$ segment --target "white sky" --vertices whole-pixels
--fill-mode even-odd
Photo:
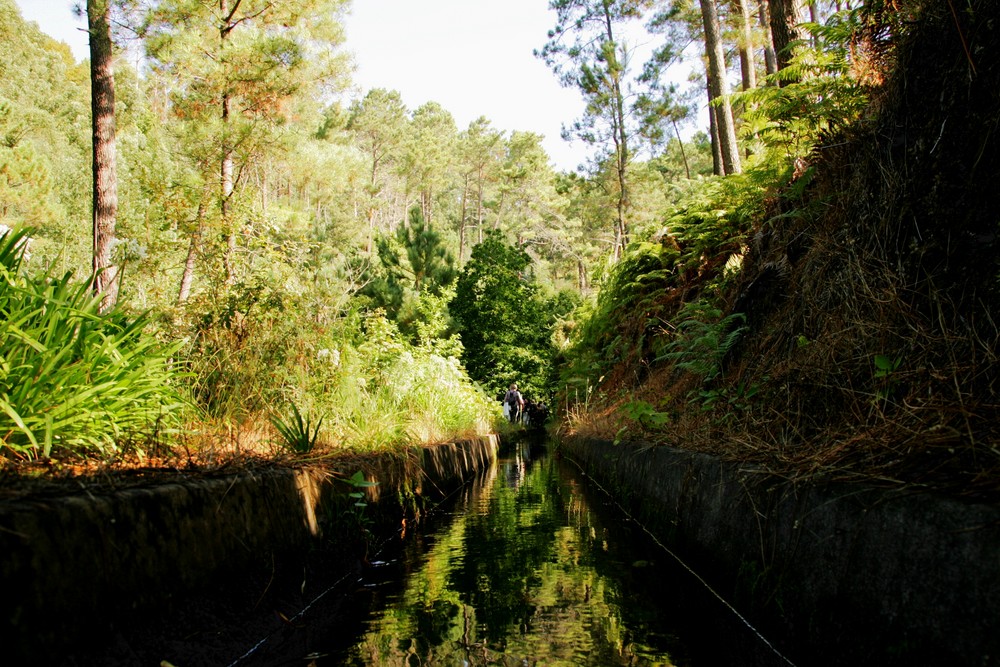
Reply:
[[[453,114],[460,130],[480,116],[486,116],[496,129],[531,131],[545,136],[544,145],[553,162],[561,169],[572,169],[584,160],[588,150],[580,142],[568,143],[560,138],[560,127],[581,115],[584,105],[577,91],[562,88],[544,62],[533,56],[533,49],[543,47],[548,30],[555,25],[555,13],[548,10],[548,0],[355,0],[346,27],[349,48],[357,58],[356,82],[364,89],[380,87],[398,90],[411,110],[428,101],[436,101]]]
[[[589,149],[580,142],[564,142],[560,136],[561,127],[579,117],[584,105],[577,91],[561,87],[553,73],[532,52],[544,44],[548,30],[555,25],[555,13],[548,10],[548,0],[355,0],[346,25],[347,49],[355,54],[357,66],[353,81],[363,91],[376,87],[398,90],[411,111],[428,101],[436,101],[453,114],[460,130],[480,116],[486,116],[496,129],[531,131],[545,136],[543,144],[556,168],[570,171],[585,160]],[[72,7],[82,0],[16,0],[25,19],[36,21],[43,31],[70,45],[78,60],[88,55],[84,20],[73,15]]]

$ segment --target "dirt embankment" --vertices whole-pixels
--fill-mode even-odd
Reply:
[[[642,368],[646,387],[628,391],[651,402],[671,400],[667,443],[763,464],[788,476],[823,476],[923,486],[954,494],[996,498],[1000,496],[1000,240],[1000,7],[991,0],[956,3],[913,0],[894,3],[868,37],[868,49],[886,63],[888,75],[861,121],[832,133],[798,171],[812,180],[772,198],[766,215],[751,237],[741,273],[727,297],[729,312],[745,315],[746,331],[725,357],[722,372],[708,387],[692,387],[692,378],[668,366]],[[689,398],[703,388],[718,398],[712,410]]]

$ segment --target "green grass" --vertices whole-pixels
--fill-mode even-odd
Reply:
[[[176,347],[162,345],[144,330],[148,322],[143,316],[131,320],[118,312],[100,314],[100,299],[94,296],[87,283],[75,283],[68,274],[58,279],[46,274],[31,279],[23,274],[21,249],[26,232],[9,232],[0,239],[0,453],[33,460],[60,454],[112,456],[128,450],[141,452],[176,428],[185,405],[174,385],[177,378],[171,359]]]

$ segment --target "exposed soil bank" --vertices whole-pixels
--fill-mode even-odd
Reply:
[[[0,502],[0,637],[4,664],[58,664],[72,649],[102,641],[128,616],[169,611],[195,592],[210,592],[255,582],[253,597],[259,603],[282,573],[297,572],[301,581],[305,562],[321,549],[327,559],[339,560],[345,569],[364,556],[365,540],[362,525],[395,524],[418,515],[425,497],[431,498],[466,481],[495,460],[499,441],[493,437],[469,442],[425,448],[411,456],[382,457],[296,469],[281,469],[135,488],[114,492]],[[359,470],[379,485],[361,490],[344,481]],[[358,509],[349,492],[365,491],[368,505]]]
[[[671,448],[575,440],[563,442],[561,451],[605,487],[644,524],[778,644],[784,654],[799,665],[946,665],[1000,665],[1000,632],[995,601],[1000,600],[1000,508],[994,505],[965,503],[917,491],[889,490],[843,483],[793,483],[749,467]]]

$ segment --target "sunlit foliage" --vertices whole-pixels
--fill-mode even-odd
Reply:
[[[459,324],[464,350],[462,359],[471,376],[493,394],[501,394],[510,383],[517,383],[527,396],[539,398],[545,395],[551,355],[551,330],[553,319],[541,297],[533,276],[530,258],[523,250],[507,244],[498,233],[492,233],[473,249],[472,257],[459,276],[450,309]]]
[[[175,434],[187,407],[181,397],[180,378],[172,358],[178,346],[161,344],[146,330],[150,322],[144,317],[133,318],[119,312],[100,314],[100,298],[93,295],[88,282],[75,282],[71,275],[27,277],[20,268],[29,242],[26,233],[6,231],[0,239],[0,455],[30,459],[93,454],[109,460],[130,453],[143,454]]]

